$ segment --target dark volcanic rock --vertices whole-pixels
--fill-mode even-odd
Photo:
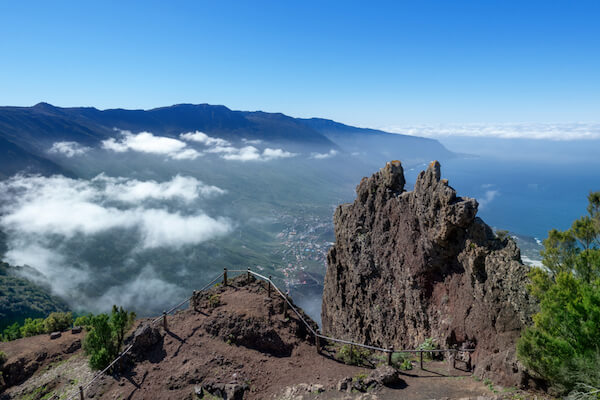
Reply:
[[[527,268],[521,263],[519,250],[511,239],[499,240],[482,220],[476,217],[478,203],[473,199],[458,197],[445,179],[440,180],[440,164],[434,161],[426,171],[419,173],[413,192],[405,191],[403,170],[400,161],[392,161],[370,178],[364,178],[357,187],[357,197],[354,203],[338,206],[334,217],[336,242],[329,252],[323,299],[322,320],[325,333],[334,336],[387,347],[414,348],[428,337],[435,337],[442,347],[458,347],[468,342],[474,346],[473,362],[476,374],[504,384],[522,384],[525,377],[515,355],[515,343],[523,327],[529,323],[535,305],[526,292]]]

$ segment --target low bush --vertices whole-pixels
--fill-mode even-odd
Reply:
[[[45,333],[60,332],[68,329],[72,326],[73,320],[72,313],[70,312],[65,313],[59,312],[52,312],[44,321]]]
[[[431,338],[426,338],[425,341],[418,346],[418,350],[435,350],[439,348],[438,344],[436,339],[429,337]],[[431,352],[425,352],[423,356],[424,359],[429,360],[433,359],[433,353]]]
[[[47,333],[44,322],[44,318],[38,318],[34,319],[30,318],[26,318],[24,324],[20,329],[21,333],[23,337],[29,337]]]
[[[346,344],[341,346],[337,347],[335,357],[338,360],[348,365],[355,365],[359,366],[363,365],[367,365],[371,354],[369,350],[356,346]]]

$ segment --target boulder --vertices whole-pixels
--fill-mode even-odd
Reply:
[[[145,353],[151,349],[157,344],[161,341],[162,337],[160,330],[148,323],[140,326],[135,331],[131,340],[132,349],[132,353],[136,358],[143,357]]]
[[[382,365],[384,366],[379,366],[369,374],[369,378],[370,378],[379,384],[386,386],[393,386],[398,385],[401,381],[397,371],[393,367],[386,365]]]

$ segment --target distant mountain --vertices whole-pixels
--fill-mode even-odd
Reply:
[[[318,118],[300,120],[305,124],[337,144],[341,148],[348,153],[367,154],[372,161],[381,163],[389,160],[398,154],[402,154],[402,161],[405,163],[418,160],[430,161],[432,154],[437,158],[451,158],[454,154],[445,148],[441,143],[434,139],[391,133],[379,130],[350,126],[330,120]]]
[[[369,129],[358,128],[323,119],[298,119],[279,113],[233,111],[222,105],[198,104],[181,104],[147,110],[134,110],[116,109],[100,110],[88,107],[62,108],[45,103],[40,103],[32,107],[0,107],[0,157],[3,161],[0,165],[0,176],[7,176],[24,169],[47,174],[61,172],[61,167],[48,159],[48,149],[57,141],[74,141],[90,147],[98,146],[102,140],[119,135],[117,130],[128,130],[134,132],[148,131],[157,135],[175,137],[181,133],[199,130],[212,136],[234,141],[243,139],[256,140],[272,143],[286,144],[291,150],[305,148],[317,151],[341,150],[348,152],[366,153],[387,159],[401,148],[403,157],[418,159],[453,155],[435,140],[395,134]]]

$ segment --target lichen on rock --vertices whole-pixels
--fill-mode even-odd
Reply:
[[[339,205],[334,215],[336,241],[328,253],[328,265],[324,287],[322,318],[324,332],[329,335],[385,347],[415,348],[427,338],[434,337],[442,347],[461,347],[465,342],[474,344],[473,364],[476,374],[504,384],[521,385],[527,379],[515,357],[515,343],[523,327],[529,323],[535,306],[526,289],[528,267],[522,264],[519,250],[511,238],[500,240],[477,215],[478,204],[475,199],[460,197],[441,175],[440,165],[436,160],[418,175],[413,191],[406,191],[402,164],[393,160],[371,177],[363,179],[356,189],[357,195],[355,203]]]

